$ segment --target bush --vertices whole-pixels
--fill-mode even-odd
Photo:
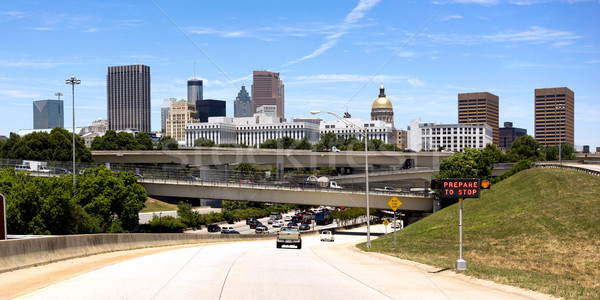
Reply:
[[[182,222],[181,218],[176,218],[172,216],[166,216],[162,217],[162,218],[155,214],[149,224],[151,232],[155,233],[162,232],[181,233],[186,228],[186,224]]]

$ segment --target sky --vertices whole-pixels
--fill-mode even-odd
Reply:
[[[65,126],[72,127],[72,91],[64,81],[74,75],[82,82],[75,86],[76,127],[90,125],[95,119],[107,117],[106,74],[108,66],[143,64],[150,66],[151,82],[152,130],[160,130],[160,108],[164,98],[187,99],[187,80],[196,77],[204,80],[204,98],[227,100],[227,116],[233,117],[233,102],[243,84],[250,91],[253,70],[278,71],[285,86],[285,118],[310,116],[310,110],[332,111],[342,115],[346,110],[354,117],[370,119],[370,110],[383,82],[388,99],[393,103],[395,127],[405,129],[413,118],[428,122],[457,123],[457,93],[490,92],[500,97],[500,125],[508,121],[534,135],[534,92],[535,88],[568,87],[575,92],[575,144],[600,148],[600,93],[596,92],[600,81],[600,0],[437,0],[397,1],[393,0],[295,1],[173,1],[161,0],[117,1],[15,1],[0,1],[0,135],[33,128],[33,100],[56,99],[55,92],[64,93]]]

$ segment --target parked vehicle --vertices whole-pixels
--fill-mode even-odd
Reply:
[[[221,230],[220,226],[217,224],[211,224],[207,226],[208,233],[209,232],[220,232]]]
[[[320,239],[322,241],[327,241],[334,242],[335,238],[333,232],[328,230],[326,230],[321,232]]]
[[[298,228],[290,227],[282,227],[277,234],[277,238],[276,243],[277,248],[281,248],[284,245],[296,245],[297,249],[301,249],[302,245],[301,234]]]
[[[29,166],[30,170],[34,172],[46,173],[50,173],[51,172],[48,168],[47,166],[47,162],[34,161],[24,160],[23,163],[24,166]]]

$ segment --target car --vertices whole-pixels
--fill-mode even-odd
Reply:
[[[252,221],[256,221],[258,220],[254,217],[248,217],[246,220],[246,225],[250,225],[251,220]]]
[[[283,227],[284,225],[284,221],[280,220],[275,220],[272,225],[274,227]]]
[[[240,183],[243,184],[253,184],[254,182],[250,180],[247,180],[243,179],[245,180],[240,180]]]
[[[376,188],[375,191],[391,192],[395,192],[397,190],[391,187],[386,187],[388,186],[381,188]]]
[[[186,179],[190,181],[201,181],[201,179],[195,176],[187,176],[187,178]]]
[[[55,170],[55,174],[70,174],[71,172],[69,170],[62,168],[58,168]]]
[[[301,222],[302,218],[303,217],[293,216],[291,220],[291,222],[297,223]]]
[[[310,230],[310,224],[308,223],[301,223],[299,229],[302,230]]]
[[[209,232],[220,232],[221,230],[220,226],[217,224],[211,224],[207,226],[208,233]]]
[[[273,215],[271,215],[268,221],[268,224],[273,224],[274,222],[274,221],[282,219],[280,218],[282,217],[277,218],[277,216]]]
[[[230,231],[234,230],[232,226],[226,225],[222,226],[221,227],[221,231],[222,235],[224,233],[228,233]]]
[[[222,232],[222,234],[240,234],[238,231],[234,230],[230,230],[226,232]]]
[[[264,226],[260,221],[256,220],[252,221],[251,221],[249,225],[250,229],[254,229],[259,226],[261,225]]]
[[[397,222],[393,222],[390,224],[391,228],[393,228],[402,229],[403,227],[403,222],[401,221],[395,221]]]
[[[335,238],[333,232],[328,230],[326,230],[321,232],[320,239],[322,241],[327,241],[334,242]]]
[[[288,216],[290,215],[286,216],[285,215],[284,221],[286,222],[290,222],[292,220],[292,216]]]
[[[297,224],[294,222],[291,222],[287,223],[286,227],[297,227]]]
[[[255,234],[267,234],[269,233],[268,228],[264,227],[257,227],[255,230]]]

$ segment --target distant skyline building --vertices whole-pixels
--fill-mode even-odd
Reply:
[[[393,128],[394,124],[394,118],[393,107],[391,101],[386,97],[385,93],[385,89],[382,82],[380,89],[379,97],[374,101],[372,105],[371,116],[371,120],[380,120],[392,125]]]
[[[545,146],[557,145],[561,142],[570,144],[574,146],[574,92],[566,87],[561,87],[557,88],[545,88],[535,89],[535,139],[541,144]]]
[[[458,93],[458,124],[487,124],[492,128],[493,134],[493,144],[497,147],[499,147],[499,97],[488,92],[477,92],[473,93]]]
[[[253,83],[251,89],[252,93],[251,97],[253,106],[252,113],[255,113],[257,108],[264,105],[277,105],[277,117],[284,119],[285,117],[284,102],[284,85],[281,80],[278,73],[266,71],[253,71]]]
[[[135,65],[117,66],[108,67],[107,72],[107,117],[109,129],[117,131],[131,129],[149,133],[151,130],[151,92],[150,67],[140,64]]]
[[[277,106],[275,105],[264,105],[259,107],[258,107],[256,111],[257,114],[262,114],[273,117],[277,117]]]
[[[234,102],[234,117],[238,118],[239,117],[250,117],[254,114],[253,109],[252,102],[251,98],[244,86],[243,84]]]
[[[209,117],[226,117],[226,101],[221,100],[209,99],[204,100],[200,100],[196,101],[195,106],[196,112],[197,110],[199,122],[208,122]]]
[[[499,129],[499,147],[501,150],[505,150],[509,149],[513,142],[517,139],[527,134],[527,130],[523,128],[519,128],[513,127],[513,122],[504,122],[504,127]]]
[[[51,129],[55,127],[59,127],[64,128],[64,105],[63,100],[49,100],[41,100],[33,101],[33,129]]]
[[[363,135],[364,133],[363,128],[366,128],[366,135],[369,140],[378,139],[387,144],[392,142],[392,137],[393,125],[382,120],[375,120],[365,121],[360,118],[353,118],[344,118],[344,121],[337,119],[329,121],[324,121],[320,122],[319,128],[321,136],[329,132],[334,133],[338,137],[342,137],[346,139],[353,137],[360,141],[364,141]],[[348,124],[347,122],[354,124],[354,126]]]
[[[163,101],[161,108],[161,132],[164,133],[166,132],[166,123],[171,104],[175,103],[177,101],[176,98],[172,97],[173,98],[164,98]]]
[[[193,104],[190,103],[183,99],[179,101],[171,104],[166,124],[166,135],[170,137],[179,142],[185,141],[185,129],[187,124],[192,123],[198,123],[198,114]]]
[[[194,78],[187,81],[188,93],[188,97],[187,102],[195,105],[196,101],[201,100],[203,100],[203,80]]]
[[[492,143],[493,130],[488,124],[446,124],[429,122],[427,123],[421,123],[420,119],[411,120],[411,124],[408,128],[408,148],[415,151],[437,151],[442,150],[454,152],[463,152],[465,147],[473,148],[483,150],[488,143]]]

